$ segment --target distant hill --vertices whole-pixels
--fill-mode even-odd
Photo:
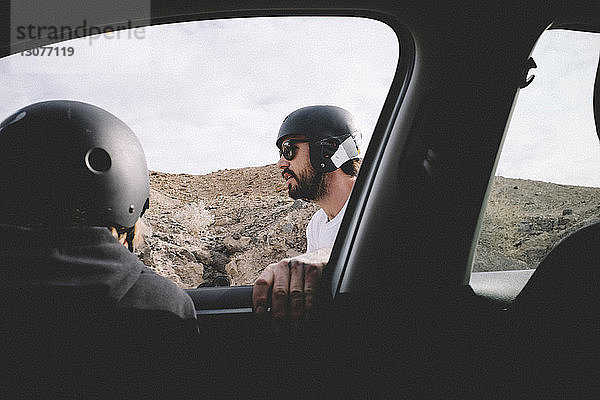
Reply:
[[[600,188],[561,185],[537,181],[496,177],[489,198],[481,230],[478,246],[478,251],[472,270],[477,271],[535,268],[556,242],[581,227],[600,220]]]
[[[224,170],[205,175],[171,174],[151,172],[151,206],[144,218],[147,231],[144,248],[138,252],[139,257],[150,267],[185,288],[192,288],[218,275],[227,274],[235,285],[252,284],[257,275],[270,263],[305,252],[305,230],[310,217],[319,208],[314,204],[289,198],[285,184],[274,164],[261,167]],[[479,271],[506,269],[534,268],[555,242],[577,228],[597,219],[600,211],[600,189],[559,185],[542,182],[496,177],[482,227],[474,270]]]

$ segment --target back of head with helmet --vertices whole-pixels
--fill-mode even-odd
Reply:
[[[142,147],[132,130],[122,121],[107,111],[92,105],[75,101],[55,100],[32,104],[17,111],[0,124],[0,222],[21,225],[52,224],[62,226],[83,225],[131,228],[149,205],[149,182],[147,166]]]
[[[318,105],[300,108],[288,115],[284,120],[279,131],[276,144],[279,149],[284,139],[290,136],[304,136],[309,140],[311,165],[317,172],[331,172],[340,167],[344,162],[358,157],[361,138],[361,133],[349,112],[339,107],[328,105]]]

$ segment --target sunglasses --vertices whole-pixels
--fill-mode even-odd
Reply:
[[[282,142],[279,152],[281,158],[282,154],[284,158],[289,161],[293,160],[299,147],[294,144],[299,143],[309,142],[309,140],[297,139],[288,139]]]

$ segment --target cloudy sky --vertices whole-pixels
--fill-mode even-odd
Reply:
[[[0,60],[0,119],[35,101],[62,98],[89,102],[109,110],[130,125],[140,138],[146,152],[150,169],[198,174],[221,169],[275,163],[278,155],[273,143],[281,121],[292,110],[310,104],[334,104],[352,111],[363,131],[365,150],[392,79],[398,56],[398,43],[392,30],[382,23],[362,18],[299,18],[285,17],[211,21],[145,28],[61,43],[55,46],[75,49],[73,56],[53,56],[37,57],[16,55]],[[532,53],[538,65],[534,82],[519,94],[497,171],[499,175],[582,185],[600,186],[600,146],[594,130],[591,104],[593,80],[600,50],[600,35],[546,32]]]
[[[535,77],[530,86],[520,90],[506,136],[496,174],[508,177],[520,177],[558,183],[600,187],[600,142],[596,134],[593,116],[593,87],[600,49],[600,34],[563,31],[545,31],[531,54],[538,67],[530,71]]]
[[[314,104],[333,104],[346,108],[354,114],[368,141],[392,80],[398,57],[398,43],[392,30],[382,23],[367,19],[349,18],[293,18],[287,17],[212,21],[145,28],[141,39],[122,33],[120,38],[96,37],[67,42],[59,46],[73,47],[76,53],[71,57],[38,57],[14,55],[0,65],[1,92],[0,113],[5,116],[33,101],[55,98],[67,98],[90,102],[107,109],[129,124],[142,141],[151,169],[174,172],[203,173],[218,169],[275,163],[278,157],[274,143],[279,126],[286,115],[298,107]]]

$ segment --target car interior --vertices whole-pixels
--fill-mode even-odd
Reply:
[[[587,33],[596,45],[595,77],[587,100],[595,122],[595,132],[600,138],[600,3],[589,1],[462,2],[408,1],[277,1],[251,0],[233,3],[147,0],[145,10],[133,7],[97,17],[105,25],[133,21],[138,27],[195,21],[275,16],[359,16],[384,22],[396,33],[400,50],[394,76],[377,121],[323,279],[322,303],[317,318],[299,329],[256,318],[252,309],[252,285],[185,289],[195,304],[200,338],[187,346],[190,355],[181,361],[190,385],[222,395],[240,398],[262,395],[284,397],[389,398],[488,397],[514,398],[595,398],[600,392],[599,346],[600,330],[600,271],[597,267],[599,224],[576,229],[553,247],[538,265],[522,269],[472,271],[483,218],[518,94],[537,84],[533,76],[545,67],[531,62],[531,54],[542,33],[561,30]],[[2,13],[1,58],[32,48],[32,43],[12,37],[10,4]],[[61,23],[75,25],[78,17],[70,19],[66,4],[58,6]],[[46,37],[35,42],[35,46],[50,45],[59,40]]]

